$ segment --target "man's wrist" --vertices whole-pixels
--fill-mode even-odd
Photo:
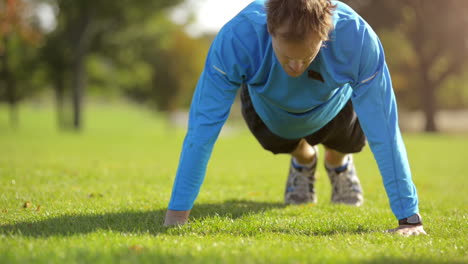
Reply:
[[[422,218],[419,214],[420,213],[417,213],[409,217],[401,219],[399,219],[399,224],[400,226],[405,225],[409,225],[414,226],[423,225]]]
[[[168,209],[166,213],[164,224],[164,226],[181,225],[186,223],[190,214],[190,210],[182,211],[177,211]]]

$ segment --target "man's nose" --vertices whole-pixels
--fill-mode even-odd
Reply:
[[[304,63],[302,61],[298,60],[292,60],[288,62],[288,66],[292,71],[296,72],[300,72],[302,69],[304,65]]]

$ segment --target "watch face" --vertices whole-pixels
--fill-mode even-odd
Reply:
[[[419,214],[415,214],[407,218],[407,222],[410,224],[417,224],[421,222],[421,218],[420,218]]]

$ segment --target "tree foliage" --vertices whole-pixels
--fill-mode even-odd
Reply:
[[[446,86],[447,81],[466,73],[468,57],[468,1],[460,0],[447,0],[443,1],[429,0],[398,0],[394,1],[376,0],[372,1],[364,0],[344,0],[354,8],[378,31],[386,34],[388,42],[392,42],[391,38],[396,38],[399,42],[388,45],[393,49],[387,49],[387,57],[392,63],[392,56],[398,57],[390,67],[397,77],[396,83],[404,87],[396,87],[397,91],[403,91],[412,102],[405,102],[409,104],[417,102],[415,106],[424,109],[426,120],[425,131],[437,131],[437,126],[435,120],[435,116],[438,106],[437,93]],[[454,98],[462,96],[466,89],[466,85],[460,85],[454,94]]]
[[[91,66],[94,70],[90,73],[90,84],[98,90],[106,86],[107,91],[117,91],[138,102],[147,104],[151,107],[160,111],[171,111],[177,108],[187,107],[199,76],[202,70],[209,45],[209,41],[204,38],[192,38],[184,30],[183,26],[177,25],[172,22],[164,15],[155,15],[140,23],[133,23],[128,25],[121,31],[109,37],[105,40],[108,49],[97,54]],[[110,79],[107,75],[115,76]]]
[[[38,45],[42,37],[32,14],[32,6],[22,0],[2,0],[0,3],[0,102],[4,101],[8,103],[10,107],[10,122],[14,127],[18,121],[17,110],[17,103],[28,94],[34,93],[37,89],[35,86],[33,72],[38,72],[33,69],[37,64],[35,59],[36,53],[35,47]]]
[[[91,52],[99,53],[104,52],[109,48],[106,39],[124,29],[128,24],[141,23],[156,13],[160,12],[166,7],[177,4],[181,0],[145,0],[137,1],[123,0],[119,1],[103,0],[99,1],[83,0],[78,1],[72,0],[56,0],[53,4],[58,8],[58,26],[48,39],[43,49],[44,59],[49,66],[50,75],[54,80],[58,103],[58,112],[62,112],[63,103],[65,91],[70,87],[73,107],[73,127],[78,130],[81,126],[82,99],[87,85],[88,73],[86,67],[87,59]]]
[[[177,4],[183,0],[100,1],[82,0],[0,0],[0,102],[8,102],[13,110],[22,98],[32,96],[43,88],[54,87],[57,105],[58,124],[63,127],[71,126],[77,128],[81,126],[82,99],[87,92],[106,97],[123,95],[160,111],[169,111],[189,105],[194,88],[202,70],[211,39],[207,37],[193,38],[186,33],[184,27],[170,21],[164,9]],[[343,0],[359,12],[378,33],[385,47],[387,60],[391,70],[395,90],[399,99],[399,105],[409,109],[423,109],[427,118],[426,131],[437,131],[435,115],[438,107],[466,107],[468,103],[468,90],[466,86],[468,79],[468,1],[460,0],[437,1],[433,0]],[[54,8],[57,27],[52,32],[40,31],[34,7],[42,3]]]

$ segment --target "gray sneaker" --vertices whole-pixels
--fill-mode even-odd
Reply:
[[[352,155],[349,155],[349,160],[347,166],[338,171],[325,167],[332,185],[332,199],[331,199],[333,203],[341,203],[349,205],[359,206],[363,204],[364,199],[361,185],[356,173],[356,171],[353,160]]]
[[[293,204],[316,203],[317,201],[314,185],[315,183],[315,175],[317,160],[317,156],[316,154],[315,164],[310,168],[305,168],[294,166],[291,158],[291,161],[289,173],[286,184],[284,199],[286,204]]]

